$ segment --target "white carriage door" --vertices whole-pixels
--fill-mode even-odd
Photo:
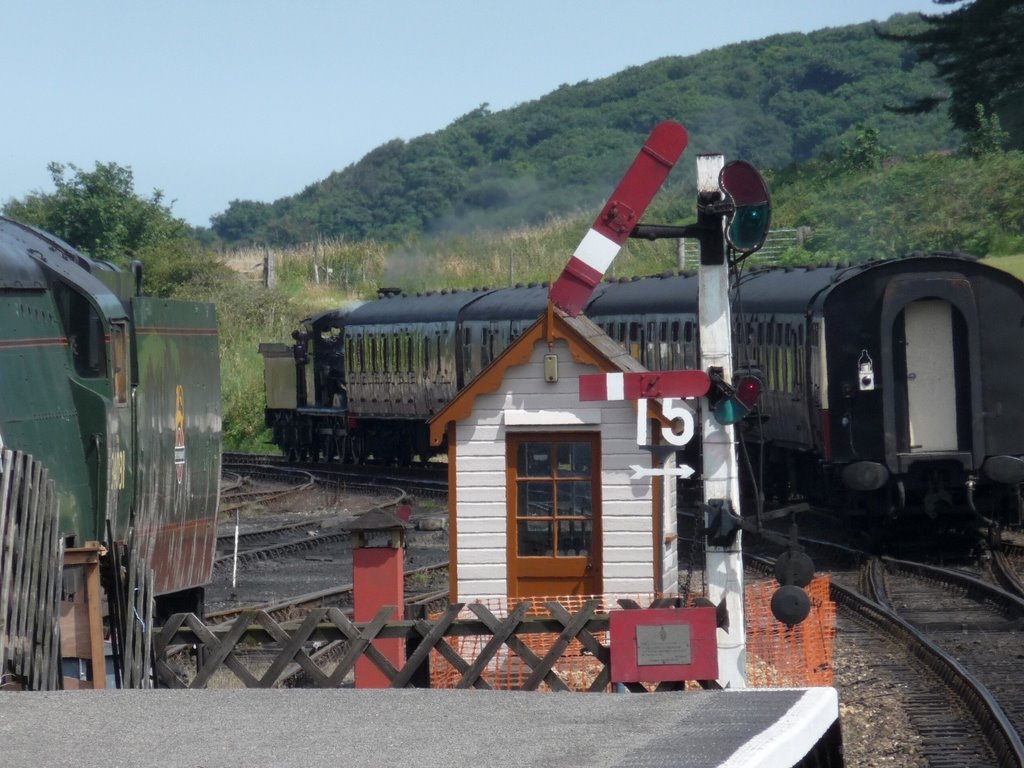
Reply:
[[[911,302],[905,309],[907,392],[911,452],[950,451],[957,449],[957,422],[951,306],[945,301],[930,299]]]

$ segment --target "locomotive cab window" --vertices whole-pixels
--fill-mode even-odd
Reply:
[[[128,376],[126,323],[122,321],[112,322],[110,330],[111,345],[113,396],[114,402],[119,405],[125,405],[128,401]]]
[[[98,378],[107,376],[105,341],[102,322],[98,312],[86,298],[68,286],[57,282],[54,287],[54,296],[58,307],[72,357],[76,373],[83,378]]]

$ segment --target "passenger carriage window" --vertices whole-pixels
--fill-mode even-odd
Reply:
[[[489,328],[483,328],[481,334],[481,369],[486,366],[491,362],[492,341],[492,330]]]
[[[793,392],[793,346],[792,341],[793,335],[791,327],[788,323],[784,327],[784,345],[783,349],[784,361],[784,390],[787,392]]]
[[[670,365],[672,369],[677,369],[683,367],[682,356],[682,352],[680,344],[680,325],[679,321],[672,321],[669,325],[669,329]]]

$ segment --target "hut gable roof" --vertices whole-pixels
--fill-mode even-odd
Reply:
[[[619,344],[588,318],[582,315],[571,317],[549,301],[546,312],[462,390],[438,413],[429,422],[431,444],[438,445],[442,441],[448,422],[463,420],[471,414],[476,396],[497,391],[504,379],[508,369],[528,362],[535,344],[545,341],[551,348],[556,340],[564,340],[568,345],[576,363],[590,364],[605,372],[644,372],[648,370],[636,360]]]

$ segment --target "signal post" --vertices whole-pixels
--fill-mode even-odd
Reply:
[[[728,264],[725,258],[725,217],[702,214],[710,231],[706,237],[700,238],[698,313],[700,329],[701,369],[706,370],[721,368],[723,380],[732,381],[732,354]],[[726,688],[746,688],[746,657],[741,534],[737,532],[731,543],[717,546],[708,541],[705,556],[706,580],[709,600],[716,605],[725,600],[729,620],[727,627],[720,627],[719,646],[719,682]],[[705,503],[705,527],[712,528],[711,514],[729,511],[721,508],[723,502],[735,510],[739,510],[739,491],[734,428],[733,424],[719,424],[713,416],[711,408],[703,408],[702,413],[703,498]],[[724,165],[724,156],[716,154],[697,156],[698,202],[715,203],[720,198],[719,175]]]
[[[719,626],[719,684],[731,688],[746,688],[746,661],[741,532],[744,521],[739,513],[739,486],[734,424],[753,409],[762,386],[757,378],[747,375],[734,382],[732,367],[732,326],[729,293],[729,250],[743,256],[759,249],[764,240],[770,220],[770,200],[762,177],[748,162],[735,161],[725,165],[723,155],[713,154],[697,157],[698,221],[693,225],[637,225],[630,236],[641,238],[697,238],[700,244],[699,290],[698,307],[700,330],[701,368],[710,375],[711,387],[702,416],[701,435],[702,439],[703,519],[706,537],[705,573],[709,599],[717,605],[724,601],[728,617],[728,626]]]

